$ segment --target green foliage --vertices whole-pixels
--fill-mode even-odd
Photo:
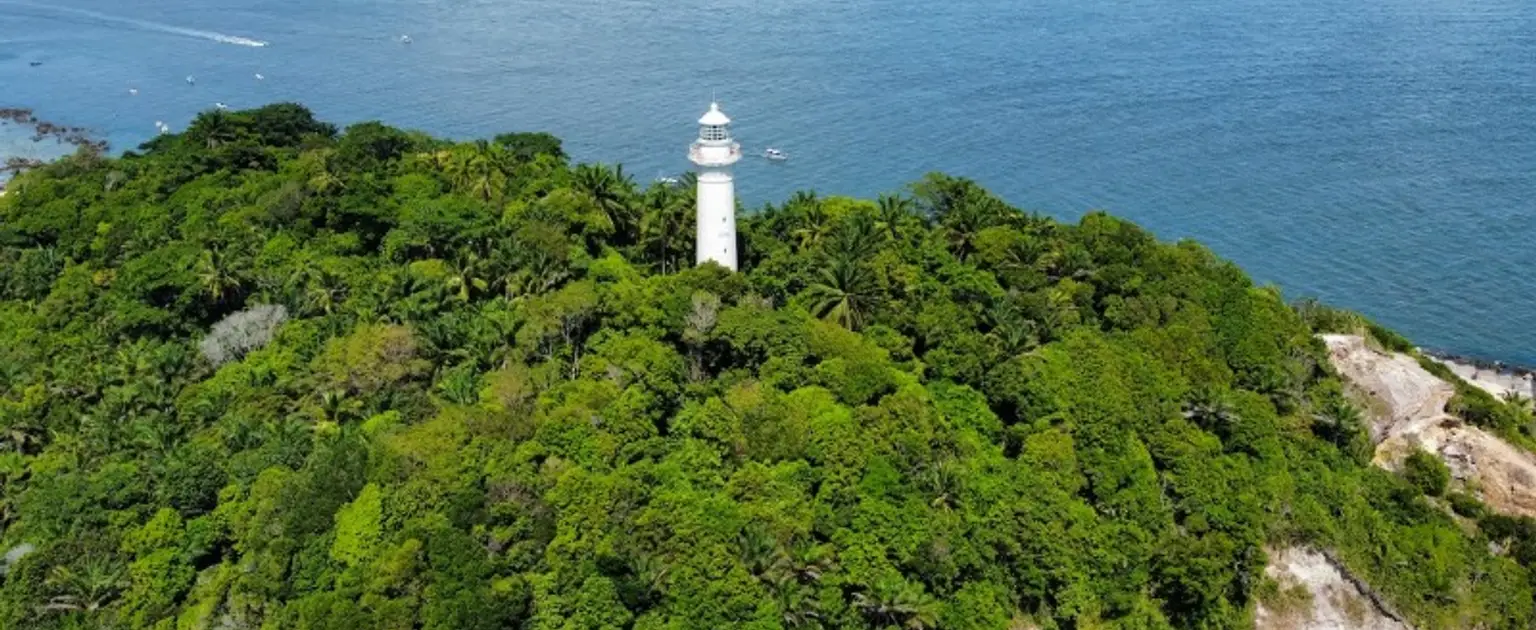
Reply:
[[[1408,482],[1418,488],[1425,494],[1431,496],[1440,496],[1444,494],[1451,477],[1450,471],[1447,465],[1434,455],[1421,450],[1417,450],[1405,459],[1403,473]]]
[[[1455,513],[1466,518],[1479,519],[1488,513],[1486,506],[1474,496],[1459,492],[1453,492],[1445,496]]]
[[[1490,515],[1467,496],[1448,499],[1482,531],[1471,535],[1422,494],[1443,490],[1443,469],[1423,465],[1410,482],[1369,466],[1370,437],[1310,334],[1360,325],[1353,317],[1314,303],[1292,307],[1195,243],[1163,244],[1135,225],[1096,212],[1071,225],[1019,212],[971,181],[937,174],[874,202],[804,193],[742,219],[743,272],[691,267],[691,185],[638,187],[619,167],[567,164],[558,138],[510,133],[488,142],[451,143],[369,122],[338,132],[295,105],[212,113],[119,159],[80,155],[19,177],[0,207],[0,549],[21,549],[0,576],[0,628],[758,628],[1245,627],[1262,578],[1265,545],[1303,542],[1330,549],[1422,627],[1528,627],[1536,531],[1530,521]],[[1524,407],[1462,392],[1456,404],[1473,421],[1518,433],[1531,423]]]

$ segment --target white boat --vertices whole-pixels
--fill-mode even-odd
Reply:
[[[654,181],[656,183],[674,186],[680,184],[680,178],[669,176],[663,174],[659,174]]]
[[[193,76],[189,75],[188,75],[185,80],[189,85],[195,85],[195,80]]]
[[[254,75],[256,80],[264,80],[264,75],[258,73]]]
[[[221,102],[216,102],[215,107],[220,110],[224,110],[229,109],[227,105]]]
[[[764,153],[764,158],[775,161],[785,161],[789,159],[788,154],[780,150],[773,148],[767,148]]]
[[[399,41],[404,44],[409,44],[413,41],[411,37],[407,35],[400,35]]]
[[[138,90],[135,88],[130,88],[129,91],[130,95],[134,95],[134,96],[138,95]]]

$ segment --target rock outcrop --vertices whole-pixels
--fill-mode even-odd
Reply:
[[[1261,599],[1255,610],[1255,630],[1407,630],[1411,628],[1394,613],[1365,585],[1354,578],[1324,553],[1303,546],[1267,550],[1270,561],[1264,574],[1278,585],[1278,591],[1274,596]]]
[[[1425,370],[1415,358],[1403,354],[1383,352],[1369,346],[1363,337],[1351,335],[1324,335],[1332,363],[1369,410],[1372,440],[1376,443],[1375,464],[1394,471],[1408,455],[1418,448],[1438,455],[1447,463],[1455,480],[1467,491],[1479,496],[1491,509],[1502,513],[1536,517],[1536,457],[1477,427],[1469,426],[1446,412],[1446,405],[1455,394],[1455,387]]]

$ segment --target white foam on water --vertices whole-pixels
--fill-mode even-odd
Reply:
[[[122,25],[148,31],[165,33],[229,44],[251,47],[265,47],[270,44],[265,41],[239,36],[182,27],[156,22],[108,14],[87,10],[61,6],[37,4],[7,0],[0,0],[0,5],[20,6],[50,12],[70,14],[104,22]]]

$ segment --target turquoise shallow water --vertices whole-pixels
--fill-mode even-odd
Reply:
[[[462,138],[512,130],[547,130],[562,136],[577,158],[624,162],[641,180],[686,168],[684,149],[713,90],[724,103],[749,151],[777,145],[795,156],[788,165],[749,160],[738,170],[739,194],[749,206],[782,199],[798,187],[859,196],[895,189],[933,169],[971,176],[1018,205],[1070,220],[1095,207],[1131,218],[1166,238],[1197,238],[1293,296],[1311,295],[1367,313],[1427,346],[1536,365],[1536,38],[1536,4],[1526,0],[1192,0],[1188,2],[1064,0],[845,1],[637,0],[41,0],[35,3],[0,0],[0,105],[27,106],[58,122],[93,126],[123,148],[149,138],[158,119],[180,129],[195,112],[222,101],[236,108],[295,99],[338,122],[374,119]],[[270,42],[265,48],[242,45],[236,37]],[[16,140],[0,132],[0,152]]]

